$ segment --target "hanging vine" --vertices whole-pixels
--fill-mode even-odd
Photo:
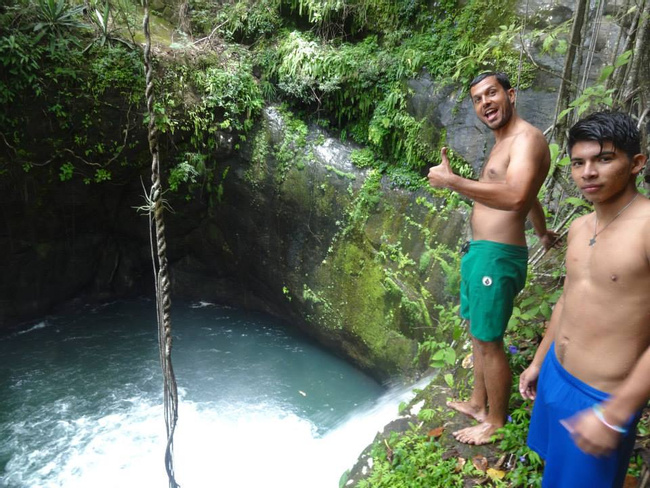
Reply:
[[[149,205],[149,218],[152,258],[155,286],[160,360],[164,379],[164,414],[167,437],[165,456],[165,464],[170,488],[180,487],[175,480],[173,460],[173,438],[178,416],[178,392],[171,359],[172,342],[171,329],[171,314],[170,284],[166,251],[165,226],[163,217],[164,209],[160,171],[160,160],[158,142],[153,105],[153,71],[151,55],[151,38],[149,26],[149,1],[144,0],[144,15],[143,28],[146,40],[144,55],[146,82],[146,100],[149,119],[148,128],[148,136],[150,151],[152,158],[152,185],[148,199]]]

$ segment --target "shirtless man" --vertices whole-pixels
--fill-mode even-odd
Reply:
[[[512,377],[503,344],[503,336],[512,311],[514,298],[525,285],[528,253],[525,236],[525,222],[527,215],[545,248],[549,248],[555,240],[555,233],[547,231],[543,211],[536,197],[549,169],[550,157],[547,142],[540,131],[518,116],[514,106],[515,92],[504,73],[487,72],[477,77],[470,85],[470,95],[477,116],[494,133],[495,143],[478,181],[463,178],[453,173],[448,160],[446,148],[442,148],[442,163],[431,168],[428,175],[429,182],[434,187],[451,189],[475,201],[471,219],[472,240],[461,262],[461,316],[469,321],[472,339],[474,371],[474,388],[470,399],[465,402],[448,402],[448,406],[477,420],[479,424],[453,432],[455,438],[464,443],[480,445],[491,442],[493,435],[506,421]]]
[[[592,488],[622,487],[635,439],[636,422],[650,395],[650,214],[650,201],[637,192],[636,181],[648,158],[641,153],[638,130],[630,117],[625,114],[602,112],[583,119],[570,129],[568,147],[571,160],[572,178],[586,199],[592,202],[596,211],[577,219],[570,225],[566,263],[566,278],[562,295],[555,307],[545,335],[530,365],[520,376],[519,388],[523,398],[535,400],[527,444],[546,460],[542,486],[557,488],[584,486]]]

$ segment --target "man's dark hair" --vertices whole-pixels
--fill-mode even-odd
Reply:
[[[492,76],[496,77],[496,78],[499,83],[504,89],[506,92],[512,88],[508,77],[505,73],[501,72],[488,71],[480,74],[472,80],[469,86],[471,90],[471,88],[485,79]]]
[[[624,151],[631,159],[637,154],[641,153],[640,140],[640,134],[633,119],[627,114],[620,112],[603,111],[594,113],[579,121],[569,130],[568,145],[568,150],[570,155],[572,147],[578,142],[583,141],[595,141],[600,144],[601,150],[605,142],[611,142],[615,148]]]

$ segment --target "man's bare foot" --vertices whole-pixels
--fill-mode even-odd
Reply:
[[[473,445],[482,445],[494,442],[493,437],[496,432],[500,427],[486,422],[470,427],[464,428],[451,434],[460,442]]]
[[[486,419],[487,413],[485,409],[478,408],[474,406],[469,402],[453,401],[447,401],[447,406],[482,423]]]

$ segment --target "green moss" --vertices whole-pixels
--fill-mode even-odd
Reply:
[[[283,199],[296,205],[296,208],[301,208],[306,209],[312,207],[312,192],[308,178],[308,174],[296,167],[291,170],[287,170],[283,178],[282,183],[277,187]]]
[[[245,170],[244,177],[247,182],[254,188],[260,187],[264,182],[267,176],[268,172],[267,158],[270,152],[268,130],[259,130],[255,135],[253,139],[251,163],[249,167]]]
[[[428,250],[421,254],[418,266],[419,272],[424,273],[429,267],[434,254],[434,250],[429,249]]]
[[[404,371],[410,367],[410,360],[414,353],[414,342],[401,334],[392,309],[399,307],[399,297],[390,291],[383,266],[369,257],[374,252],[364,243],[349,237],[338,242],[317,274],[318,283],[332,283],[332,286],[320,286],[321,292],[310,292],[306,295],[312,303],[317,303],[323,313],[330,314],[325,320],[329,327],[341,328],[349,331],[361,341],[368,350],[367,357],[396,371]]]
[[[348,223],[343,233],[344,235],[354,230],[359,230],[368,219],[369,211],[373,208],[380,202],[381,188],[381,173],[375,170],[371,170],[348,213]]]
[[[336,203],[338,196],[338,194],[333,186],[327,183],[323,183],[313,190],[313,205],[318,214],[327,215],[331,214],[333,207]]]
[[[402,290],[392,278],[387,275],[384,280],[384,285],[386,289],[388,294],[394,296],[392,297],[401,298],[402,294]]]
[[[426,303],[425,298],[431,297],[427,292],[428,297],[423,297],[419,299],[417,303],[418,303],[422,321],[429,327],[433,327],[433,322],[429,313]]]
[[[326,170],[332,172],[337,175],[343,178],[346,178],[352,180],[356,180],[356,175],[353,173],[344,172],[330,165],[325,165]]]
[[[275,180],[278,186],[282,185],[292,167],[304,168],[306,160],[306,152],[307,142],[306,138],[308,131],[307,125],[286,109],[281,110],[284,122],[283,139],[281,143],[274,148],[274,154],[277,161],[277,166]]]
[[[319,298],[318,293],[315,292],[306,285],[304,285],[303,288],[303,299],[307,302],[314,304],[319,304],[323,303],[324,300],[320,297]]]
[[[422,314],[419,301],[415,301],[409,300],[406,296],[402,295],[400,302],[400,306],[408,322],[412,324],[415,324],[423,322],[422,318]]]

